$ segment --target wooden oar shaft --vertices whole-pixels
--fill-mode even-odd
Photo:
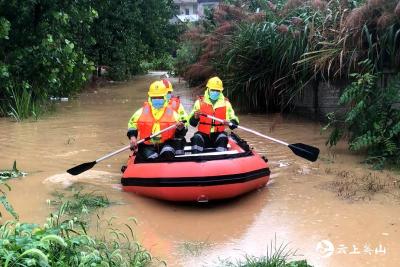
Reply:
[[[178,126],[175,124],[173,125],[168,127],[158,132],[153,134],[146,138],[142,139],[137,142],[137,144],[139,144],[151,139],[152,138],[159,135],[176,127]],[[130,145],[129,145],[115,151],[101,157],[95,161],[97,163],[104,160],[109,158],[130,148]]]
[[[259,136],[270,140],[281,144],[287,146],[289,146],[289,144],[285,142],[268,136],[254,130],[238,125],[235,125],[239,128],[243,130],[254,134]],[[231,126],[234,124],[231,122],[229,122],[225,120],[217,118],[213,116],[205,114],[202,114],[202,115],[219,122],[223,123],[228,122],[230,127]]]

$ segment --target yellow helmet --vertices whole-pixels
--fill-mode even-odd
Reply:
[[[149,97],[158,97],[165,96],[167,93],[166,87],[162,81],[155,81],[150,85],[148,93]]]
[[[162,81],[164,84],[168,93],[170,91],[172,92],[173,91],[173,87],[171,82],[169,80],[165,79],[162,80]]]
[[[206,87],[209,89],[218,90],[222,91],[223,89],[223,84],[221,79],[220,78],[216,76],[217,77],[213,77],[208,80]]]

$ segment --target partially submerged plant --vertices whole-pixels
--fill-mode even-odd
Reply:
[[[62,205],[59,211],[55,214],[51,214],[46,223],[42,227],[36,224],[13,222],[7,222],[0,227],[0,265],[5,266],[128,266],[146,266],[152,262],[152,256],[141,245],[136,242],[131,227],[126,224],[129,235],[123,231],[110,226],[101,229],[98,235],[90,235],[82,222],[79,218],[70,219],[65,216],[67,205]]]
[[[324,129],[333,128],[327,143],[331,146],[335,144],[344,137],[348,137],[349,149],[355,151],[366,150],[368,154],[366,162],[372,164],[375,168],[382,169],[386,163],[392,163],[396,165],[400,164],[400,111],[397,104],[400,103],[400,75],[393,77],[389,80],[388,85],[382,88],[378,83],[378,78],[384,79],[383,75],[374,73],[371,61],[359,62],[360,65],[367,65],[367,70],[365,73],[352,75],[355,79],[353,83],[346,87],[340,98],[339,104],[346,106],[349,109],[345,112],[343,120],[338,119],[335,114],[328,115],[329,123]]]
[[[21,177],[26,175],[28,173],[21,172],[21,171],[17,169],[16,161],[14,161],[13,166],[11,170],[0,170],[0,180],[7,180],[13,178]]]
[[[84,192],[82,188],[78,189],[72,187],[72,191],[69,195],[58,191],[53,194],[56,199],[48,201],[52,206],[61,207],[64,203],[64,212],[67,214],[72,215],[87,214],[96,210],[100,208],[104,208],[109,206],[112,204],[110,200],[105,195],[97,194],[96,191],[88,192]]]
[[[221,261],[218,266],[225,267],[313,267],[308,264],[306,260],[295,261],[291,259],[294,257],[298,257],[297,252],[290,249],[289,250],[287,245],[282,244],[278,245],[275,237],[275,241],[271,241],[270,245],[268,248],[265,256],[257,257],[246,255],[245,254],[244,259],[234,260],[226,259]]]
[[[0,180],[0,203],[6,210],[9,213],[16,219],[19,217],[15,210],[9,202],[7,198],[7,196],[6,191],[2,188],[5,188],[10,191],[11,191],[11,187],[6,183],[2,180]],[[2,218],[2,214],[0,211],[0,219]]]
[[[0,204],[5,208],[7,212],[13,216],[16,220],[19,217],[15,210],[9,202],[7,198],[7,195],[6,190],[11,191],[11,187],[6,183],[5,182],[6,180],[19,177],[24,176],[27,174],[23,172],[22,172],[17,169],[16,161],[14,161],[12,170],[1,170],[0,173]],[[2,213],[0,211],[0,218],[2,217]]]
[[[201,255],[205,252],[205,250],[211,247],[211,245],[207,240],[205,241],[186,241],[179,244],[179,249],[184,256],[188,255],[197,257]]]

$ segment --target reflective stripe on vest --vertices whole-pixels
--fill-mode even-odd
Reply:
[[[180,105],[180,98],[176,96],[175,96],[171,97],[171,98],[169,102],[170,107],[175,111],[178,112]]]
[[[212,132],[211,131],[212,126],[214,126],[214,132],[223,132],[225,129],[225,125],[219,122],[215,122],[215,121],[204,116],[200,116],[200,120],[198,128],[198,131],[208,135]],[[226,118],[226,105],[222,107],[219,107],[214,110],[212,105],[205,102],[203,97],[199,97],[200,105],[200,112],[203,113],[217,117],[217,118],[225,120]],[[225,101],[227,101],[226,98]]]
[[[160,131],[176,123],[174,116],[174,112],[171,107],[166,107],[162,116],[158,121],[153,116],[150,104],[147,102],[145,102],[143,108],[142,113],[139,118],[137,124],[138,128],[139,138],[140,139],[146,138],[152,134],[152,130],[154,123],[160,123]],[[175,133],[175,128],[161,134],[161,136],[157,136],[161,143],[163,143],[168,140],[173,138]],[[145,144],[152,144],[151,140],[145,142]],[[157,137],[153,138],[157,140]]]

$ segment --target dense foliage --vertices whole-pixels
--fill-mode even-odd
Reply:
[[[150,62],[166,56],[166,54],[174,52],[176,44],[176,40],[179,33],[179,27],[168,22],[174,13],[172,0],[148,0],[134,1],[130,0],[116,1],[109,0],[107,1],[93,1],[94,7],[98,12],[99,16],[94,23],[92,31],[92,36],[96,40],[96,44],[90,48],[89,53],[97,65],[108,65],[111,76],[117,79],[123,79],[139,72],[143,70],[141,64],[144,61]]]
[[[331,146],[334,145],[343,137],[347,134],[348,136],[350,150],[356,151],[361,150],[366,150],[368,154],[367,162],[373,164],[375,168],[382,168],[387,161],[400,166],[400,74],[389,77],[387,86],[379,86],[378,78],[384,82],[385,76],[373,72],[373,65],[369,63],[369,71],[362,74],[353,74],[355,81],[346,88],[340,98],[340,104],[345,105],[349,107],[346,112],[343,120],[337,119],[334,113],[328,115],[330,121],[326,128],[333,126],[328,142]]]
[[[134,239],[132,228],[126,224],[128,234],[118,229],[114,228],[110,222],[97,234],[88,234],[85,224],[75,217],[70,219],[65,216],[64,211],[65,205],[56,213],[51,215],[43,226],[35,224],[15,222],[8,222],[0,226],[0,264],[3,266],[136,266],[147,266],[152,260],[151,255],[141,246]]]
[[[12,1],[0,0],[0,115],[12,115],[15,119],[20,120],[33,115],[37,117],[50,97],[68,96],[80,90],[87,82],[90,74],[99,66],[105,66],[109,72],[111,79],[124,79],[142,70],[141,61],[151,61],[172,52],[175,46],[179,27],[167,23],[174,13],[172,0],[150,0],[96,1],[92,0],[76,1],[45,0],[31,1],[14,0]]]
[[[369,160],[381,166],[387,159],[394,160],[399,159],[399,99],[400,89],[398,77],[393,78],[400,70],[400,2],[393,0],[328,1],[320,0],[308,0],[304,1],[292,0],[224,0],[225,4],[221,4],[202,21],[187,31],[182,38],[184,42],[178,51],[177,72],[193,85],[204,85],[208,77],[218,74],[224,81],[226,95],[237,105],[236,109],[255,111],[284,111],[291,107],[293,102],[306,86],[318,87],[318,83],[340,79],[350,81],[355,76],[357,81],[346,88],[338,104],[346,107],[347,111],[343,120],[336,114],[330,114],[329,118],[334,129],[328,143],[334,145],[342,137],[349,137],[350,150],[366,150],[369,155]],[[379,81],[390,79],[389,85],[382,85]],[[358,62],[368,62],[368,68]]]
[[[221,4],[204,20],[185,33],[180,56],[184,56],[186,51],[201,51],[196,54],[188,54],[188,58],[179,60],[178,72],[193,84],[202,84],[209,76],[217,74],[223,78],[229,97],[244,109],[261,111],[274,109],[283,110],[299,94],[306,85],[312,82],[340,78],[348,78],[349,74],[359,71],[357,62],[370,58],[377,70],[388,69],[398,70],[400,63],[400,4],[395,0],[341,1],[337,0],[333,1],[313,0],[304,1],[290,0],[269,1],[265,0],[227,0],[225,4]]]

